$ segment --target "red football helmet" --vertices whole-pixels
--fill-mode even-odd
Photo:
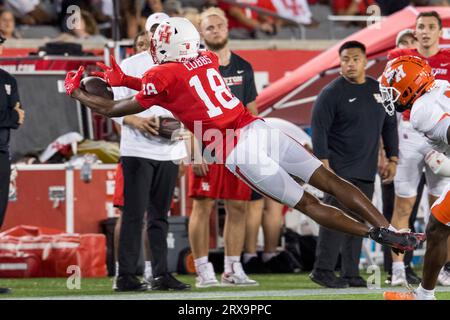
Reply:
[[[431,68],[427,61],[416,56],[401,56],[388,62],[381,78],[379,86],[384,108],[389,115],[393,115],[395,111],[402,112],[411,108],[413,104],[420,96],[431,88],[435,79]]]

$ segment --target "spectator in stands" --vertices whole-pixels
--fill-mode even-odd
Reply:
[[[112,14],[113,13],[108,11],[112,10],[112,3],[105,4],[100,0],[62,0],[58,20],[61,25],[62,23],[62,30],[67,31],[65,24],[63,24],[66,18],[75,12],[68,8],[75,6],[82,10],[89,12],[93,17],[97,23],[103,23],[109,21],[110,18],[108,14]],[[107,9],[108,13],[104,12],[105,8],[109,6],[109,9]]]
[[[58,36],[56,40],[62,41],[85,40],[106,40],[106,38],[99,33],[98,26],[93,16],[87,11],[82,10],[76,13],[80,15],[80,19],[76,19],[76,23],[74,25],[70,25],[70,20],[67,20],[68,25],[69,33],[63,33]]]
[[[15,19],[12,11],[4,9],[0,11],[0,32],[3,37],[7,39],[10,39],[19,38],[18,34],[15,28]]]
[[[120,15],[122,19],[122,26],[124,31],[127,31],[122,34],[128,38],[134,38],[139,31],[139,22],[140,18],[138,16],[138,6],[136,0],[120,0]]]
[[[180,0],[183,7],[184,8],[193,8],[197,9],[198,12],[200,12],[204,9],[210,7],[210,6],[207,0]],[[216,3],[215,5],[212,6],[216,6]]]
[[[147,18],[148,17],[152,14],[158,12],[163,12],[164,10],[162,0],[145,0],[143,7],[141,11],[141,20],[140,25],[143,27],[145,25]]]
[[[367,15],[367,8],[371,5],[375,3],[374,0],[331,0],[331,4],[332,10],[335,15],[346,15],[350,16],[359,15]]]
[[[374,182],[377,168],[380,136],[382,135],[389,163],[382,175],[383,179],[392,180],[395,174],[398,157],[398,138],[396,117],[386,115],[380,104],[381,99],[378,83],[375,79],[366,76],[365,69],[367,62],[365,45],[356,41],[347,41],[339,49],[342,76],[338,77],[321,91],[314,105],[312,120],[312,138],[314,149],[314,154],[322,161],[325,166],[356,186],[371,200],[374,190]],[[323,286],[332,288],[359,287],[366,287],[366,282],[359,274],[359,263],[362,245],[362,238],[344,234],[320,226],[314,269],[310,276],[313,281]],[[325,197],[324,203],[341,208],[350,216],[355,216],[346,209],[335,199],[329,195]],[[338,254],[341,253],[341,278],[337,278],[334,271],[338,261]]]
[[[11,168],[9,149],[10,131],[12,129],[16,129],[24,123],[25,112],[21,107],[16,79],[3,69],[0,69],[0,152],[0,230],[3,223],[8,203],[10,182]],[[11,291],[6,288],[0,288],[0,294],[8,293]],[[0,36],[0,55],[2,50],[2,44],[6,39]]]
[[[230,4],[222,1],[218,2],[220,8],[225,12],[229,22],[229,30],[230,38],[239,39],[248,39],[257,37],[257,30],[268,34],[273,34],[276,32],[275,21],[269,17],[257,13],[247,8],[245,9],[239,6]],[[255,6],[257,4],[255,0],[251,4]]]
[[[53,22],[54,18],[47,12],[43,8],[40,4],[40,0],[5,0],[5,8],[12,10],[17,18],[18,18],[20,23],[30,25],[47,24]]]
[[[171,17],[182,16],[183,13],[183,9],[181,3],[177,0],[165,0],[163,4],[164,10],[164,12],[170,16]]]

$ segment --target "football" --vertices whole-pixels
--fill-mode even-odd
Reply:
[[[175,118],[169,117],[160,117],[159,129],[158,130],[159,136],[160,136],[167,139],[171,139],[173,133],[181,128],[181,124],[180,121],[176,120]]]
[[[112,89],[107,83],[104,79],[103,79],[99,77],[91,76],[83,79],[82,80],[80,84],[80,88],[91,94],[112,100],[114,99],[114,95]]]

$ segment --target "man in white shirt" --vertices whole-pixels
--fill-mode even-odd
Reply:
[[[160,116],[174,117],[171,113],[162,107],[155,106],[138,114],[113,119],[122,126],[121,135],[121,163],[123,168],[124,184],[124,203],[119,245],[119,269],[115,291],[142,291],[147,289],[147,285],[139,280],[136,276],[142,241],[141,232],[145,212],[147,211],[147,228],[152,258],[152,266],[153,278],[150,283],[152,290],[183,290],[190,289],[189,285],[179,282],[167,270],[167,252],[168,214],[178,174],[178,163],[187,155],[184,141],[173,141],[157,136],[158,120]],[[140,77],[154,65],[150,52],[147,50],[122,61],[121,68],[128,75]],[[163,13],[156,13],[147,18],[146,29],[151,39],[152,33],[161,22],[169,17]],[[116,87],[113,92],[116,100],[127,98],[136,94],[134,90],[124,87]]]

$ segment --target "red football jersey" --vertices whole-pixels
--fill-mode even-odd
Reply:
[[[432,56],[427,58],[423,56],[415,49],[394,49],[388,53],[388,59],[391,60],[400,56],[409,55],[417,56],[428,61],[433,70],[436,79],[445,80],[450,81],[450,50],[446,49],[442,49],[436,54]],[[402,115],[404,120],[409,120],[410,116],[410,110],[406,110]]]
[[[134,97],[143,108],[148,108],[154,105],[159,105],[170,111],[192,132],[207,146],[216,140],[218,129],[223,139],[228,128],[236,132],[240,129],[256,119],[231,92],[218,70],[219,65],[218,56],[210,51],[203,51],[198,58],[184,63],[165,63],[154,67],[145,73],[142,79],[142,90]],[[233,147],[237,140],[230,135],[223,141],[223,146],[230,142],[229,137],[233,138]],[[215,129],[216,131],[205,132],[210,129]],[[201,133],[202,137],[197,136]]]

